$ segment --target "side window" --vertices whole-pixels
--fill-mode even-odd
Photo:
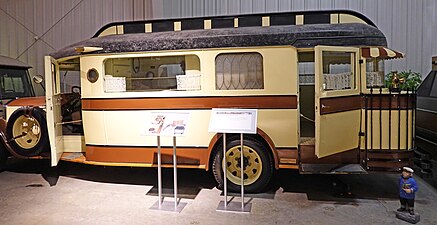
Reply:
[[[366,62],[366,86],[367,88],[384,87],[384,60],[373,58],[375,59],[367,59]]]
[[[355,53],[349,52],[322,52],[323,62],[323,88],[325,91],[342,90],[348,90],[356,88],[355,81]]]
[[[114,58],[108,59],[104,62],[105,70],[104,82],[105,88],[105,92],[146,91],[173,90],[200,90],[200,61],[198,57],[194,55],[184,55],[180,56],[145,57],[131,58]]]
[[[264,84],[263,61],[261,54],[257,53],[227,53],[225,54],[220,54],[216,57],[215,61],[216,79],[216,90],[232,90],[255,89],[264,89]]]
[[[27,69],[2,68],[0,68],[0,99],[13,99],[17,97],[23,97],[32,96],[31,84],[29,83]]]
[[[314,52],[300,52],[298,55],[298,61],[299,81],[299,85],[315,85],[315,67],[314,56]],[[311,91],[314,92],[314,91],[315,90]]]

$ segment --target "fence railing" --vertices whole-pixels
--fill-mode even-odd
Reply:
[[[377,88],[370,88],[370,93],[364,95],[364,121],[365,153],[366,163],[374,157],[381,159],[396,161],[396,157],[388,157],[387,154],[403,152],[410,150],[414,148],[414,133],[416,102],[416,94],[414,90],[407,90],[399,92],[384,91],[382,87]],[[369,158],[369,152],[373,153]],[[385,157],[381,155],[386,154]]]

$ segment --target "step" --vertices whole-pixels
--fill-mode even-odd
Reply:
[[[367,171],[359,164],[311,164],[305,163],[307,164],[301,164],[300,167],[300,173],[305,174],[367,174]]]
[[[313,137],[301,137],[300,140],[300,145],[315,145],[315,138]]]

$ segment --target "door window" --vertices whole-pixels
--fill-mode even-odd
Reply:
[[[326,51],[322,52],[323,72],[323,82],[322,86],[324,91],[348,90],[352,89],[356,89],[355,81],[356,77],[355,70],[355,53],[351,52],[331,52]]]

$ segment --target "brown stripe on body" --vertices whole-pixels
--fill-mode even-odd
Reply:
[[[90,161],[116,163],[142,163],[157,164],[157,147],[115,146],[86,145],[86,160]],[[177,160],[178,164],[189,165],[206,165],[206,161],[208,160],[208,148],[197,148],[177,147]],[[173,147],[162,147],[161,150],[163,164],[171,164],[172,162]]]
[[[200,109],[223,108],[246,108],[269,109],[297,109],[297,96],[291,95],[285,96],[242,96],[220,97],[171,97],[149,98],[122,98],[118,99],[114,98],[110,99],[82,99],[82,110],[130,110],[165,109]]]

